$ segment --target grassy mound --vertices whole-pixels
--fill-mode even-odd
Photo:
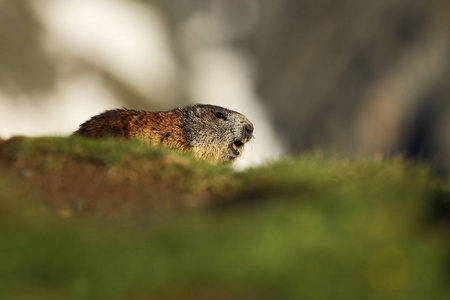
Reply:
[[[147,219],[149,214],[180,208],[204,206],[214,202],[219,202],[234,189],[233,171],[230,167],[219,167],[197,161],[188,155],[182,155],[159,148],[150,148],[136,141],[132,142],[108,140],[98,141],[87,139],[73,137],[69,138],[15,138],[0,145],[0,160],[17,182],[21,182],[22,188],[29,190],[63,215],[112,216],[128,214],[136,217],[140,214]]]
[[[399,160],[351,159],[320,154],[308,154],[240,172],[227,167],[210,165],[161,149],[152,149],[135,142],[95,141],[76,138],[18,138],[0,143],[0,295],[1,299],[448,299],[450,295],[448,268],[448,236],[445,210],[450,202],[449,185],[433,177],[427,167]]]

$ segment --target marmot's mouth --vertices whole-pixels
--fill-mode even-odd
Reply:
[[[234,158],[238,157],[240,155],[240,151],[239,150],[248,140],[248,138],[245,138],[241,140],[237,140],[232,143],[231,148],[231,157]]]

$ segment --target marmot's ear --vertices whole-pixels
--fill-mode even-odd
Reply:
[[[195,116],[199,117],[199,118],[203,117],[203,113],[201,108],[200,107],[196,107],[195,106],[194,111]]]

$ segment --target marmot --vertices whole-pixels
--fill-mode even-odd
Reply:
[[[215,163],[231,163],[240,156],[244,149],[244,144],[253,137],[253,124],[242,114],[218,106],[198,104],[179,108],[168,111],[159,111],[155,112],[131,110],[125,108],[106,111],[93,117],[79,126],[81,127],[73,134],[93,138],[117,137],[131,139],[135,138],[152,145],[160,145],[183,152],[192,151],[197,158]]]

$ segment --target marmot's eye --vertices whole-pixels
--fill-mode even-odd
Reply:
[[[221,119],[225,119],[225,118],[224,114],[220,112],[216,112],[215,115],[217,118]]]

